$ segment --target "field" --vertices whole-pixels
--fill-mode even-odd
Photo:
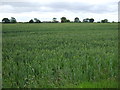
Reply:
[[[118,86],[117,82],[118,66],[118,27],[117,23],[61,23],[41,23],[39,24],[3,24],[2,38],[2,66],[3,88],[107,88],[117,88]]]

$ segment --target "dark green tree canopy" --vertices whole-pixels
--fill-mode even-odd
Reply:
[[[35,18],[34,17],[34,22],[37,23],[41,23],[41,21],[39,19]]]
[[[63,23],[67,22],[67,21],[66,17],[62,17],[61,19],[61,23]]]
[[[92,23],[94,22],[94,19],[92,18],[88,19],[90,18],[85,18],[87,19],[83,19],[83,22],[87,22]]]
[[[32,19],[28,22],[30,23],[34,23],[33,19]]]
[[[85,18],[87,19],[83,19],[83,22],[89,22],[89,18]]]
[[[10,22],[12,23],[16,23],[17,22],[15,18],[13,17],[12,16]]]
[[[101,20],[101,23],[108,23],[108,19],[103,19],[105,20]]]
[[[7,18],[3,18],[2,21],[2,23],[10,23],[10,20]]]
[[[94,19],[92,18],[88,20],[90,21],[89,22],[93,23],[94,21]]]
[[[70,22],[69,18],[68,20],[67,18],[66,22]]]
[[[74,20],[74,22],[80,22],[79,18],[77,16]]]

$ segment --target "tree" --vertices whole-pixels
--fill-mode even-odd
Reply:
[[[89,22],[89,18],[85,18],[87,19],[83,19],[83,22]]]
[[[10,23],[10,20],[7,18],[3,18],[2,21],[2,23]]]
[[[34,17],[34,22],[37,23],[41,23],[41,21],[39,19],[35,18]]]
[[[12,16],[10,22],[12,23],[16,23],[17,22],[15,18],[13,17]]]
[[[62,17],[61,19],[61,23],[65,23],[67,21],[66,17]]]
[[[74,22],[78,23],[79,22],[80,22],[79,18],[77,16],[74,20]]]
[[[93,23],[94,21],[94,19],[92,18],[88,20],[90,21],[88,22]]]
[[[112,23],[115,23],[115,21],[112,21]]]
[[[33,19],[32,19],[28,22],[30,23],[34,23]]]
[[[101,20],[101,23],[105,23],[105,21],[103,20]]]
[[[97,23],[100,23],[100,21],[97,21]]]
[[[60,21],[57,21],[57,18],[53,18],[52,21],[54,23],[58,23]]]
[[[70,20],[66,20],[66,22],[70,22]]]
[[[53,18],[53,22],[56,22],[57,20],[57,18]]]
[[[108,19],[103,19],[105,20],[101,20],[101,23],[108,23]]]
[[[92,18],[88,19],[90,18],[85,18],[87,19],[83,19],[83,22],[88,22],[93,23],[94,21],[94,19]]]

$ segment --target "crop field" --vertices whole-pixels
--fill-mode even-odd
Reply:
[[[3,88],[91,88],[110,88],[117,88],[118,86],[117,82],[118,68],[118,27],[117,23],[48,23],[32,24],[28,24],[3,24],[2,27],[3,28],[2,35],[2,78]]]

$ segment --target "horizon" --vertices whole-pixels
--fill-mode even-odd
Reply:
[[[97,21],[93,18],[94,19],[94,22],[93,23],[96,22],[97,23],[97,22],[101,22],[102,20],[107,19],[108,20],[108,22],[119,22],[119,21],[109,21],[109,19],[105,18],[99,21]],[[53,22],[53,18],[55,18],[54,16],[51,20],[43,20],[43,21],[41,21],[39,18],[36,18],[42,22]],[[14,17],[19,24],[19,22],[29,22],[32,19],[34,21],[34,18],[31,18],[30,20],[27,21],[19,21]],[[84,24],[83,19],[79,19],[80,21],[79,23],[82,23],[83,22]],[[58,21],[58,18],[56,18],[56,21],[58,21],[60,23],[61,22],[61,19]],[[70,20],[70,22],[74,22],[74,20]],[[65,18],[69,20],[69,18]],[[8,18],[10,20],[11,18]],[[2,20],[0,21],[2,23]],[[85,17],[84,19],[86,19]],[[4,17],[7,18],[7,17]],[[74,18],[75,19],[76,17]],[[91,19],[91,18],[88,18]],[[62,18],[62,17],[61,17]],[[79,17],[78,17],[79,18]],[[35,23],[35,22],[34,22]],[[89,23],[89,22],[88,23]]]

